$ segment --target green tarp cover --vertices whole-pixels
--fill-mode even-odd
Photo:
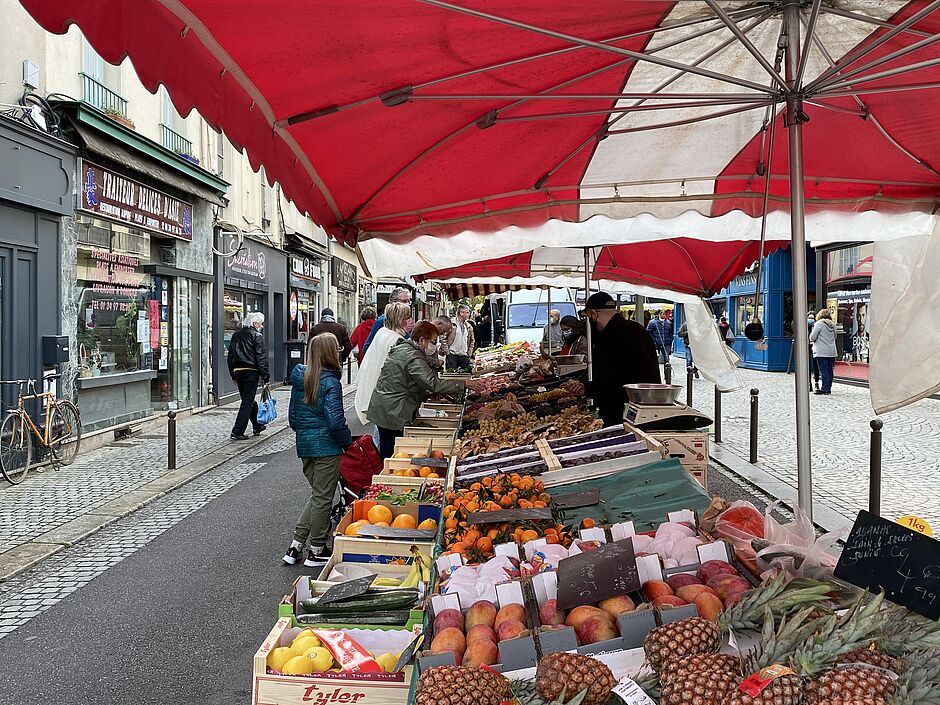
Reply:
[[[700,516],[709,506],[710,498],[706,491],[682,466],[677,459],[668,459],[629,469],[603,478],[587,479],[565,485],[550,487],[549,492],[555,496],[596,489],[599,493],[600,502],[596,505],[563,510],[560,515],[563,523],[578,526],[583,518],[593,518],[599,525],[633,521],[637,532],[651,531],[666,520],[666,513],[683,509],[695,509]]]

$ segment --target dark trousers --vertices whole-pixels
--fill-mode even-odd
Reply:
[[[235,371],[235,380],[238,387],[241,402],[232,431],[232,435],[243,435],[246,431],[249,420],[254,430],[260,430],[262,425],[257,422],[258,405],[255,398],[259,382],[259,374],[256,370]]]
[[[817,357],[816,360],[820,370],[822,379],[821,391],[830,394],[833,382],[835,358],[825,357]]]
[[[820,367],[815,357],[812,353],[812,350],[810,350],[810,358],[812,366],[813,375],[816,387],[819,388],[820,380]]]
[[[469,356],[453,353],[448,353],[445,358],[445,365],[447,369],[464,368],[472,367],[472,362]]]
[[[403,430],[398,430],[386,429],[381,427],[377,427],[379,436],[379,453],[382,459],[390,458],[394,453],[395,439],[403,436]]]

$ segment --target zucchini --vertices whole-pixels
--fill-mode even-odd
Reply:
[[[307,599],[302,601],[301,605],[304,611],[309,613],[332,614],[363,613],[403,609],[412,607],[417,601],[417,593],[412,590],[403,590],[371,596],[362,596],[358,598],[337,602],[322,604],[316,599]]]
[[[345,625],[365,624],[370,625],[406,625],[410,616],[410,611],[379,611],[361,615],[341,615],[316,613],[297,615],[297,622],[303,624],[335,624],[339,622]]]

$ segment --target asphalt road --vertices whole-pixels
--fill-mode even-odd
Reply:
[[[303,567],[287,567],[279,560],[289,542],[293,526],[306,498],[307,486],[293,449],[257,459],[268,464],[42,614],[0,642],[0,703],[67,705],[168,703],[232,704],[250,702],[251,658],[276,620],[277,605]]]

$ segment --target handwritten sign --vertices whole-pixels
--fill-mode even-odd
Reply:
[[[448,462],[443,459],[427,457],[423,457],[419,458],[413,458],[409,461],[411,465],[425,466],[435,468],[447,468]]]
[[[356,597],[365,593],[371,586],[375,578],[375,574],[369,574],[369,575],[341,583],[331,587],[317,600],[317,604],[326,604]]]
[[[467,524],[481,524],[498,523],[518,521],[530,521],[553,520],[552,510],[548,508],[532,508],[528,509],[512,509],[493,511],[474,512],[469,514],[467,518]]]
[[[627,539],[609,543],[594,550],[569,557],[560,561],[558,565],[558,609],[567,609],[586,604],[593,604],[609,597],[624,595],[640,589],[640,583],[632,539]]]
[[[557,509],[570,509],[588,506],[592,506],[599,503],[599,491],[595,489],[587,491],[567,494],[553,497],[553,503]]]
[[[934,620],[940,618],[940,542],[905,527],[862,510],[857,517],[834,572],[835,576],[861,588],[874,592],[884,589],[887,599]]]

